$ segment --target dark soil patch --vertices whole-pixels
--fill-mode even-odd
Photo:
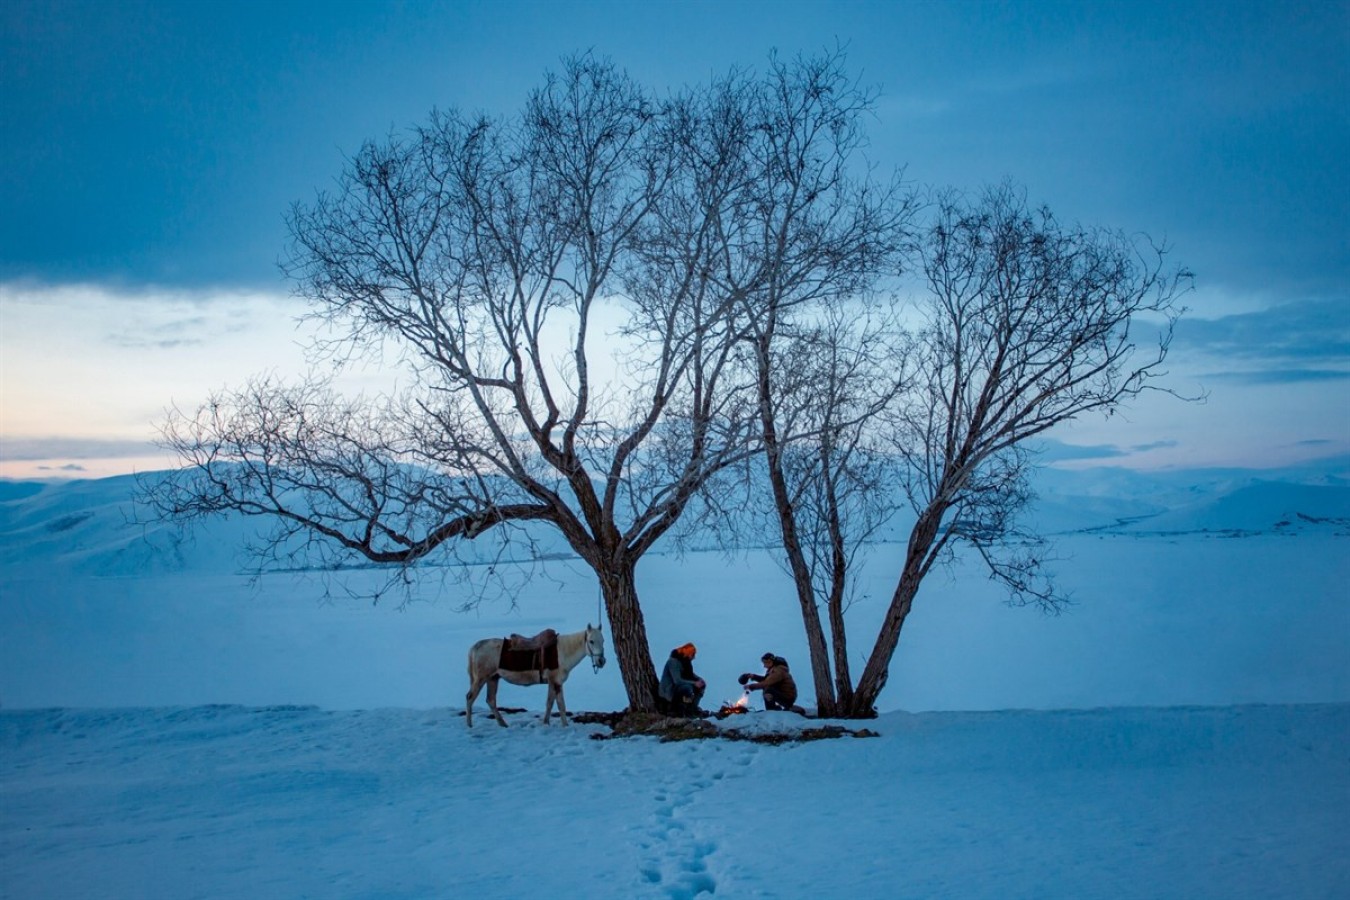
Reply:
[[[513,714],[524,713],[528,711],[527,709],[502,706],[498,706],[498,710],[504,714]],[[489,718],[492,716],[491,709],[479,710],[479,715],[484,715]],[[460,717],[466,717],[466,711],[460,710],[456,715]]]
[[[714,739],[751,742],[775,745],[848,737],[877,737],[878,733],[869,729],[851,729],[838,725],[822,725],[796,730],[776,732],[744,732],[733,729],[721,729],[705,719],[676,718],[647,713],[612,712],[608,713],[582,712],[572,716],[573,720],[580,723],[605,725],[611,729],[611,734],[593,734],[592,738],[598,740],[646,736],[656,737],[663,742]]]

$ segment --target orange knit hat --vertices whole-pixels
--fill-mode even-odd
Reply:
[[[687,643],[677,648],[677,652],[681,655],[691,659],[695,657],[696,653],[696,646],[692,643]]]

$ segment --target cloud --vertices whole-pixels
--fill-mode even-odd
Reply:
[[[1181,441],[1166,439],[1125,446],[1114,444],[1076,445],[1051,439],[1042,441],[1033,449],[1037,454],[1039,462],[1044,463],[1085,460],[1119,459],[1137,454],[1147,453],[1155,450],[1175,448],[1181,446]]]
[[[1055,440],[1045,440],[1034,448],[1040,462],[1053,462],[1071,460],[1117,458],[1125,455],[1125,451],[1114,445],[1105,444],[1095,445],[1074,445]]]
[[[72,463],[57,467],[45,465],[35,467],[40,471],[82,472],[88,471],[85,466]]]
[[[1201,382],[1253,387],[1342,382],[1350,378],[1350,299],[1319,299],[1290,302],[1213,318],[1183,318],[1176,328],[1172,359],[1187,365]]]
[[[128,349],[169,349],[204,345],[208,335],[219,331],[206,316],[195,315],[164,322],[138,322],[127,330],[107,335],[108,342],[116,346]]]
[[[1255,311],[1244,312],[1212,319],[1183,318],[1176,328],[1174,349],[1188,348],[1218,355],[1255,362],[1278,362],[1286,364],[1289,374],[1304,373],[1305,377],[1320,377],[1310,374],[1314,369],[1289,368],[1287,364],[1293,361],[1313,361],[1323,363],[1350,363],[1350,299],[1323,299],[1291,302]]]
[[[302,307],[286,294],[224,290],[166,288],[153,286],[131,289],[114,285],[90,284],[51,285],[33,282],[0,282],[0,303],[16,315],[29,310],[29,319],[39,312],[60,312],[68,329],[79,329],[84,322],[97,327],[97,340],[119,350],[169,350],[209,346],[223,337],[235,335],[254,327],[260,318],[293,324]]]
[[[146,441],[71,437],[10,438],[0,435],[0,460],[11,461],[130,458],[146,456],[157,451],[154,445]]]
[[[1152,442],[1134,445],[1129,448],[1132,452],[1140,453],[1160,449],[1169,449],[1181,446],[1181,442],[1176,440],[1158,440]]]
[[[1314,382],[1336,381],[1350,379],[1350,371],[1334,369],[1273,369],[1220,372],[1214,372],[1201,375],[1202,380],[1224,381],[1246,385],[1275,385]]]

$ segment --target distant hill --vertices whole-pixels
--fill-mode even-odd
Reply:
[[[1207,532],[1231,534],[1266,533],[1291,534],[1316,529],[1327,529],[1350,536],[1350,487],[1260,482],[1131,522],[1118,530],[1124,533],[1180,533]]]
[[[137,476],[120,476],[106,479],[59,481],[40,483],[10,483],[0,496],[12,498],[0,502],[0,564],[22,569],[59,563],[81,574],[106,575],[146,574],[185,570],[233,571],[239,568],[238,558],[246,540],[257,532],[252,523],[239,520],[214,522],[189,535],[176,527],[156,520],[149,510],[138,507],[134,499]]]
[[[1312,530],[1350,535],[1350,484],[1340,475],[1341,465],[1306,466],[1285,470],[1214,469],[1152,473],[1106,468],[1069,471],[1046,469],[1036,474],[1039,497],[1029,516],[1045,533],[1091,532],[1123,534],[1163,534],[1216,533],[1233,536],[1248,534],[1294,534]]]
[[[1324,472],[1219,470],[1155,473],[1099,468],[1073,471],[1046,469],[1036,473],[1037,499],[1028,512],[1028,523],[1046,535],[1084,533],[1127,535],[1186,534],[1242,535],[1321,533],[1350,535],[1350,487]],[[249,565],[245,547],[258,541],[268,522],[235,516],[211,520],[187,533],[160,521],[134,501],[137,478],[157,478],[167,472],[104,479],[39,482],[0,481],[0,565],[23,568],[58,563],[84,574],[125,575],[175,571],[241,571]],[[518,552],[490,536],[460,547],[461,561],[489,563]],[[548,556],[570,556],[570,549],[547,527],[534,526],[529,533],[535,544],[532,552]],[[878,534],[879,541],[904,541],[908,525],[903,515]]]
[[[5,488],[0,491],[0,565],[27,570],[57,564],[83,575],[120,576],[191,571],[221,573],[250,571],[257,565],[249,549],[260,545],[273,520],[232,514],[204,520],[187,529],[159,520],[153,510],[136,502],[138,480],[166,477],[166,472],[103,479],[38,482],[0,482]],[[489,564],[529,553],[545,557],[571,554],[556,532],[536,525],[529,533],[534,545],[528,549],[505,543],[511,536],[497,529],[455,547],[456,562]],[[343,567],[364,567],[369,565],[362,557],[351,556]],[[283,564],[268,564],[269,569],[283,568]]]

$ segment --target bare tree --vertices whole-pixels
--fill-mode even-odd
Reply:
[[[696,510],[699,526],[729,519],[732,506],[718,490],[719,480],[769,446],[773,460],[795,437],[776,430],[764,376],[780,334],[794,335],[796,311],[853,298],[892,262],[904,212],[897,187],[849,178],[871,97],[845,80],[839,53],[787,64],[773,59],[763,77],[740,72],[659,101],[606,63],[582,56],[532,95],[522,115],[507,122],[440,113],[410,134],[368,144],[352,159],[334,192],[293,209],[289,221],[294,243],[286,268],[340,357],[393,352],[411,385],[402,397],[359,402],[342,399],[320,380],[291,387],[263,379],[213,398],[193,415],[171,415],[163,433],[191,470],[150,492],[161,513],[183,520],[231,510],[275,521],[266,552],[345,553],[399,568],[528,522],[554,528],[597,575],[631,708],[653,709],[656,681],[635,583],[635,568],[645,552]],[[624,310],[620,332],[595,335],[595,317],[608,303]],[[621,368],[617,380],[596,374],[601,355]],[[826,652],[818,634],[812,658]]]
[[[1020,528],[1018,517],[1031,498],[1027,475],[1034,460],[1026,442],[1063,422],[1094,412],[1109,413],[1155,384],[1190,277],[1186,271],[1165,269],[1163,249],[1118,234],[1062,225],[1048,210],[1029,208],[1020,193],[1004,185],[970,203],[953,192],[935,197],[932,220],[917,246],[923,283],[918,307],[924,321],[908,351],[881,383],[882,394],[899,387],[884,416],[872,417],[862,433],[885,436],[903,494],[916,517],[891,600],[858,682],[849,690],[846,637],[841,617],[832,633],[839,678],[838,712],[848,716],[872,716],[905,622],[924,577],[960,542],[973,549],[1009,591],[1012,602],[1056,608],[1063,602],[1045,572],[1043,539]],[[830,511],[868,478],[855,472],[856,445],[839,439],[858,432],[827,426],[815,446],[820,464],[802,473],[797,492],[817,491]],[[834,540],[834,513],[822,516],[797,503],[790,511]],[[836,553],[829,573],[839,582],[847,576],[847,560]],[[839,609],[837,594],[825,593],[832,624]],[[815,383],[826,387],[838,378],[827,370]]]
[[[861,121],[871,110],[875,97],[847,78],[841,53],[787,61],[773,59],[768,76],[753,93],[750,153],[757,178],[747,185],[744,215],[719,236],[726,255],[725,280],[730,294],[745,299],[746,338],[752,349],[764,464],[788,570],[793,579],[807,639],[819,710],[828,715],[834,710],[833,672],[848,672],[843,658],[832,665],[819,607],[843,603],[847,588],[831,574],[846,533],[869,518],[844,519],[817,503],[818,456],[810,447],[830,446],[859,465],[863,456],[852,431],[878,409],[879,397],[862,398],[860,368],[886,355],[877,349],[892,322],[882,321],[879,328],[854,328],[877,283],[898,272],[914,202],[897,177],[879,184],[860,158],[865,139]],[[867,496],[842,487],[835,499],[846,506]],[[849,333],[874,354],[856,353],[842,342]],[[854,536],[859,542],[874,526],[864,525]]]
[[[850,578],[877,531],[900,509],[898,459],[879,438],[877,422],[904,388],[909,336],[899,327],[889,303],[874,305],[860,302],[835,306],[819,312],[815,326],[799,329],[781,341],[771,356],[763,389],[771,393],[766,415],[776,432],[793,436],[765,459],[773,494],[773,513],[780,527],[789,572],[793,575],[807,632],[818,636],[811,642],[818,714],[831,717],[849,708],[853,692],[844,615],[856,593]]]
[[[302,552],[330,548],[403,568],[493,530],[531,522],[554,527],[597,576],[631,708],[653,710],[657,683],[635,581],[636,563],[675,526],[698,493],[723,469],[744,461],[758,446],[754,389],[742,338],[743,297],[729,292],[719,274],[717,231],[737,216],[753,161],[745,155],[744,81],[735,79],[659,102],[608,63],[581,56],[532,94],[522,115],[508,122],[435,113],[426,126],[361,148],[331,193],[294,208],[288,220],[294,243],[286,269],[318,320],[337,334],[329,348],[346,355],[396,351],[411,388],[403,396],[360,403],[341,399],[320,379],[294,388],[263,379],[213,398],[192,415],[172,414],[164,438],[191,468],[150,492],[160,513],[182,520],[229,511],[271,518],[271,548],[300,537]],[[594,317],[607,303],[627,312],[620,334],[595,334]],[[602,356],[621,368],[618,378],[603,378],[594,367]]]

